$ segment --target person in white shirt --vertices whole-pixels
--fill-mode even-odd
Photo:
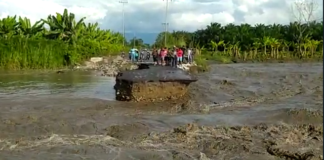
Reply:
[[[177,48],[175,45],[173,48],[173,51],[171,59],[171,66],[173,67],[177,67]]]
[[[192,50],[190,47],[187,51],[188,64],[189,63],[190,65],[193,61],[193,58],[192,53],[193,55]]]

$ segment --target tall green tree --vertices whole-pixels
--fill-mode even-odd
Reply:
[[[42,19],[42,21],[50,27],[50,31],[46,34],[49,38],[58,39],[68,41],[72,40],[72,38],[75,38],[77,32],[84,24],[85,17],[82,18],[78,21],[75,20],[75,16],[73,13],[69,13],[67,9],[65,9],[63,13],[64,14],[56,13],[56,16],[50,14],[46,20]]]
[[[5,37],[7,38],[17,34],[17,29],[19,24],[17,23],[16,16],[7,16],[7,17],[0,20],[0,35],[1,37]]]

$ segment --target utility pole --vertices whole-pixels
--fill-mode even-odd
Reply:
[[[167,35],[168,27],[169,23],[162,23],[163,26],[164,24],[164,33],[165,31],[164,36],[164,45],[166,48],[167,42]]]
[[[165,29],[164,42],[166,48],[167,42],[167,35],[169,23],[168,22],[168,14],[169,0],[165,0],[166,1],[165,14],[165,22],[161,24],[165,26]],[[171,1],[173,0],[170,0]]]
[[[124,36],[123,43],[124,48],[125,46],[125,39],[126,41],[125,32],[125,14],[124,7],[126,3],[127,5],[128,1],[126,0],[121,0],[118,2],[122,4],[123,19],[123,38]]]

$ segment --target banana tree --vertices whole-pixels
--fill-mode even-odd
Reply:
[[[230,43],[227,43],[227,49],[228,47],[227,55],[229,56],[233,56],[234,52],[233,51],[234,45]]]
[[[305,39],[303,44],[302,45],[304,50],[303,51],[308,53],[304,53],[304,56],[311,58],[314,57],[316,50],[317,52],[318,46],[320,46],[322,42],[322,40],[318,41],[319,40],[314,40],[307,38],[309,39]]]
[[[213,41],[212,39],[210,42],[210,44],[214,52],[213,51],[212,55],[217,52],[218,48],[218,43]]]
[[[84,24],[85,17],[82,18],[78,21],[75,20],[75,15],[72,13],[68,13],[68,10],[66,9],[65,8],[63,14],[57,13],[56,12],[56,16],[52,15],[49,15],[47,19],[43,19],[41,20],[51,28],[47,34],[47,36],[51,38],[58,39],[66,41],[70,41],[72,37],[72,35],[76,34],[77,30],[79,30]]]
[[[38,35],[36,34],[43,31],[44,29],[44,23],[41,21],[37,21],[35,24],[31,25],[30,19],[29,19],[25,17],[24,18],[20,17],[19,18],[19,26],[18,24],[19,33],[24,36],[28,38],[34,36]]]
[[[244,48],[247,49],[243,51],[243,59],[244,61],[248,59],[249,56],[251,60],[253,57],[253,52],[251,48],[252,48],[252,45],[250,44],[246,44],[245,46],[244,44]]]
[[[226,45],[224,41],[225,40],[222,40],[217,43],[217,47],[221,47],[225,48],[225,44]],[[224,54],[224,51],[221,53]]]
[[[267,57],[267,47],[270,45],[271,41],[271,37],[266,36],[262,38],[262,41],[264,49],[264,56]]]
[[[282,45],[278,39],[274,39],[273,44],[275,49],[274,52],[275,50],[274,57],[277,59],[279,59],[280,56],[278,55],[280,55],[279,50],[279,49],[281,46]]]
[[[7,17],[0,20],[0,37],[10,38],[12,36],[17,34],[17,28],[19,24],[16,20],[16,16],[7,16]]]
[[[313,57],[315,53],[318,49],[319,46],[323,46],[321,45],[323,41],[321,40],[315,40],[309,39],[305,42],[308,43],[309,48],[310,52],[310,56]]]
[[[257,58],[256,57],[258,53],[258,49],[261,49],[259,48],[263,45],[262,44],[259,39],[254,39],[253,45],[252,48],[254,49],[253,54],[253,58]]]
[[[240,58],[241,57],[240,54],[240,50],[241,50],[240,46],[240,42],[236,42],[233,46],[234,56],[232,57],[236,58]]]
[[[299,48],[300,50],[300,58],[304,58],[309,57],[309,52],[310,54],[309,50],[311,50],[312,44],[313,46],[311,39],[307,36],[301,39],[299,45],[297,46],[301,48]]]
[[[279,44],[277,43],[279,43],[277,39],[273,38],[269,38],[268,40],[268,44],[271,48],[270,54],[271,58],[276,58],[276,51]]]
[[[289,44],[290,46],[289,42],[286,41],[281,39],[280,41],[281,45],[281,52],[279,52],[279,56],[281,59],[284,58],[285,55],[290,55],[285,53],[289,52]]]
[[[228,49],[230,45],[229,41],[228,43],[223,42],[222,47],[223,45],[224,50],[223,48],[223,55],[226,56],[228,51]]]

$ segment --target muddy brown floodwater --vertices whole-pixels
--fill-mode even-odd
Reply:
[[[199,80],[190,86],[189,101],[182,100],[166,102],[150,103],[118,102],[114,101],[114,79],[105,77],[99,77],[93,72],[69,72],[61,74],[49,73],[0,73],[0,159],[13,160],[28,159],[37,160],[52,159],[73,160],[77,159],[102,160],[148,160],[233,159],[237,160],[250,159],[268,160],[285,159],[307,160],[312,159],[323,159],[323,76],[323,63],[282,63],[280,64],[239,64],[213,65],[210,72],[198,75]]]

